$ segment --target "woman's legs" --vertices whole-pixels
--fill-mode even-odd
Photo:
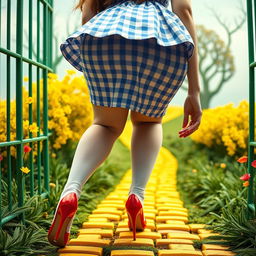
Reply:
[[[73,160],[71,168],[68,179],[61,196],[62,197],[71,191],[77,193],[79,198],[83,186],[93,173],[95,169],[99,167],[101,164],[107,157],[111,151],[114,141],[119,137],[123,130],[126,122],[129,110],[124,108],[113,108],[93,105],[94,113],[94,120],[92,125],[85,131],[80,140],[77,147]]]
[[[131,120],[133,124],[133,130],[131,142],[131,148],[132,170],[132,183],[128,195],[132,193],[136,194],[139,198],[143,205],[144,201],[144,194],[146,185],[148,181],[153,168],[162,143],[162,117],[156,118],[149,117],[141,114],[137,112],[131,111]]]
[[[64,196],[72,192],[76,193],[79,200],[81,192],[83,186],[94,172],[101,164],[107,157],[111,151],[113,145],[116,140],[122,132],[125,126],[129,110],[124,108],[97,106],[93,105],[94,115],[94,120],[92,125],[85,131],[80,140],[77,146],[72,163],[70,173],[67,181],[60,197],[59,202],[56,208],[56,211],[61,200]],[[67,228],[69,233],[73,220],[69,224]]]

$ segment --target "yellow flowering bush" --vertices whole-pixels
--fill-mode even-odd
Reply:
[[[248,122],[249,118],[249,105],[247,101],[243,99],[236,108],[232,102],[226,105],[210,109],[204,109],[199,129],[194,132],[190,137],[196,142],[204,144],[210,148],[214,146],[219,145],[223,146],[226,150],[228,155],[232,156],[237,153],[246,153],[248,144],[249,124]]]
[[[25,139],[29,138],[29,134],[31,131],[32,137],[38,136],[37,135],[38,131],[41,136],[43,133],[42,129],[38,127],[36,122],[29,123],[28,116],[28,104],[31,104],[29,103],[25,103],[31,101],[27,91],[23,89],[23,99],[27,99],[23,102],[23,120],[22,124],[23,132],[23,139]],[[7,140],[7,130],[6,125],[7,121],[6,112],[7,103],[6,100],[0,100],[0,142],[8,141]],[[10,105],[10,141],[16,140],[16,102],[15,100],[11,100]],[[10,154],[14,157],[16,157],[16,147],[14,146],[10,146]],[[37,143],[34,143],[34,147],[33,148],[35,157],[37,154]],[[3,150],[2,154],[3,156],[7,156],[7,152]],[[42,142],[40,142],[40,147],[42,151]],[[36,120],[34,114],[33,116],[33,120]]]
[[[58,75],[53,73],[48,73],[48,128],[53,133],[50,137],[50,148],[58,149],[67,142],[68,139],[75,141],[79,140],[84,131],[91,125],[93,118],[92,104],[90,102],[89,93],[85,78],[82,76],[78,77],[73,75],[77,72],[68,69],[67,73],[62,80],[58,80]],[[40,79],[40,127],[37,126],[37,111],[36,107],[37,101],[37,83],[32,81],[32,97],[29,98],[28,91],[24,85],[23,88],[23,139],[29,138],[29,132],[31,132],[33,137],[43,134],[43,79]],[[0,100],[0,142],[6,141],[7,137],[6,122],[7,122],[6,111],[6,100]],[[10,139],[11,141],[16,139],[16,101],[11,99],[10,110]],[[33,122],[29,124],[29,106],[32,106],[32,118]],[[34,156],[37,156],[37,143],[33,143],[33,148]],[[16,157],[16,150],[14,146],[11,146],[11,155]],[[24,82],[28,83],[28,78],[24,76]],[[2,156],[6,156],[6,151],[2,151]],[[42,145],[40,147],[42,151]]]
[[[48,128],[53,132],[53,136],[51,138],[53,148],[58,149],[70,139],[73,141],[79,140],[82,135],[87,128],[91,125],[93,120],[93,116],[92,105],[90,101],[89,92],[84,76],[76,77],[78,76],[73,76],[76,72],[72,70],[68,70],[63,80],[59,80],[57,74],[50,73],[48,81],[49,83],[48,95],[49,101],[49,112],[48,110],[49,117]]]

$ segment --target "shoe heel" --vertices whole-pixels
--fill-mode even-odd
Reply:
[[[127,213],[129,218],[129,222],[130,221],[133,232],[133,239],[135,242],[136,238],[136,225],[137,217],[139,214],[140,210],[139,210],[136,212],[133,211],[131,214],[128,210]]]
[[[54,238],[56,241],[59,237],[59,235],[64,223],[68,217],[69,218],[72,219],[75,214],[77,210],[77,206],[76,204],[74,208],[74,203],[73,205],[70,201],[66,203],[65,202],[61,203],[58,210],[57,215],[60,215],[55,218],[60,217],[60,221],[59,224],[58,229]],[[66,234],[66,231],[65,232]]]

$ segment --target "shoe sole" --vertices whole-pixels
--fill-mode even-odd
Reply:
[[[59,233],[59,235],[58,239],[55,240],[55,236],[58,230],[59,225],[61,217],[61,215],[59,214],[57,214],[56,218],[53,223],[53,227],[51,231],[48,235],[48,241],[52,244],[58,246],[63,247],[66,245],[65,240],[65,235],[67,227],[71,220],[72,220],[73,216],[68,216],[65,220],[63,224]]]

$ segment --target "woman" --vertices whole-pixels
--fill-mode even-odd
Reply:
[[[162,143],[162,119],[171,100],[181,86],[187,74],[188,77],[188,94],[184,104],[184,114],[183,127],[179,132],[180,139],[186,137],[199,128],[202,112],[200,104],[200,88],[199,83],[196,35],[193,21],[191,0],[171,0],[172,12],[167,9],[168,0],[96,0],[80,0],[75,9],[80,8],[82,12],[82,27],[71,35],[61,44],[60,48],[63,55],[74,67],[83,73],[87,81],[94,113],[94,122],[83,134],[76,149],[69,176],[56,209],[53,221],[48,233],[48,240],[53,244],[59,246],[65,246],[69,239],[71,226],[78,206],[78,202],[83,186],[96,169],[107,157],[111,151],[113,144],[122,132],[130,109],[133,128],[131,146],[132,168],[133,176],[128,198],[125,205],[129,219],[128,223],[130,230],[133,230],[133,238],[136,239],[136,230],[144,230],[146,223],[143,212],[144,192]]]

